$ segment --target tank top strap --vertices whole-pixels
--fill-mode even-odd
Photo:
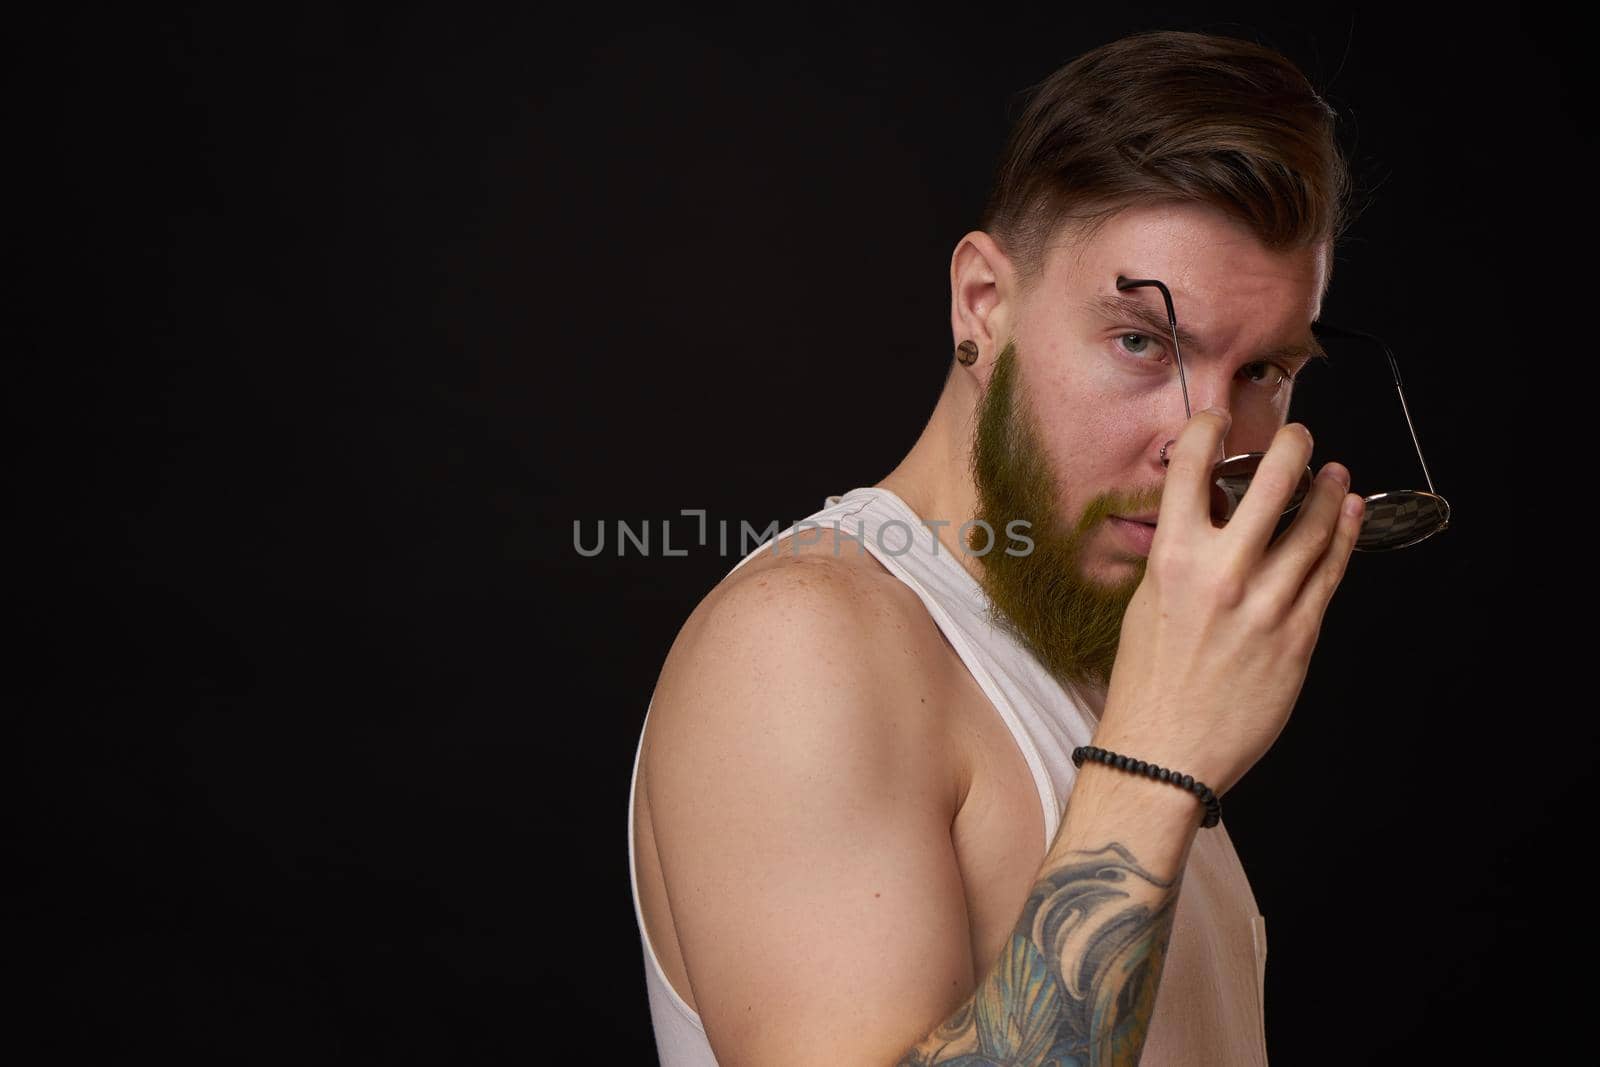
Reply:
[[[1070,750],[1092,739],[1097,720],[1082,692],[1064,687],[1002,622],[978,580],[936,535],[936,529],[897,494],[882,486],[867,486],[845,492],[823,514],[836,521],[891,573],[916,593],[1012,733],[1033,776],[1043,810],[1046,848],[1053,839],[1077,768],[1070,762]]]

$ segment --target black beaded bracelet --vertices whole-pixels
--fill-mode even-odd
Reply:
[[[1073,750],[1071,757],[1075,766],[1081,767],[1085,758],[1176,785],[1194,794],[1207,809],[1201,825],[1208,828],[1216,825],[1220,820],[1220,802],[1211,789],[1188,775],[1182,775],[1164,768],[1093,746],[1079,746]]]

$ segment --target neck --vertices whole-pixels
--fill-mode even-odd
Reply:
[[[940,542],[976,579],[980,579],[982,563],[960,540],[960,527],[977,514],[977,495],[970,471],[973,435],[981,392],[965,369],[956,365],[949,376],[926,426],[909,452],[876,486],[890,490],[907,503],[922,520],[943,524],[933,528]]]

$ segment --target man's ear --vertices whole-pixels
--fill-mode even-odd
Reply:
[[[986,232],[976,229],[964,235],[955,248],[951,262],[951,326],[955,345],[970,339],[978,348],[978,358],[968,369],[985,379],[1001,347],[1011,335],[1016,311],[1016,294],[1012,262]]]

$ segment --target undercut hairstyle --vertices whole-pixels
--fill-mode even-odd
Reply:
[[[1154,31],[1121,38],[1076,58],[1030,89],[1024,111],[1011,128],[978,224],[1012,260],[1022,286],[1030,289],[1041,274],[1050,245],[1064,232],[1088,237],[1124,207],[1167,203],[1211,205],[1237,220],[1273,251],[1291,251],[1326,242],[1327,279],[1331,279],[1334,247],[1352,220],[1350,171],[1336,137],[1337,115],[1293,62],[1271,48],[1247,40],[1185,31]]]

